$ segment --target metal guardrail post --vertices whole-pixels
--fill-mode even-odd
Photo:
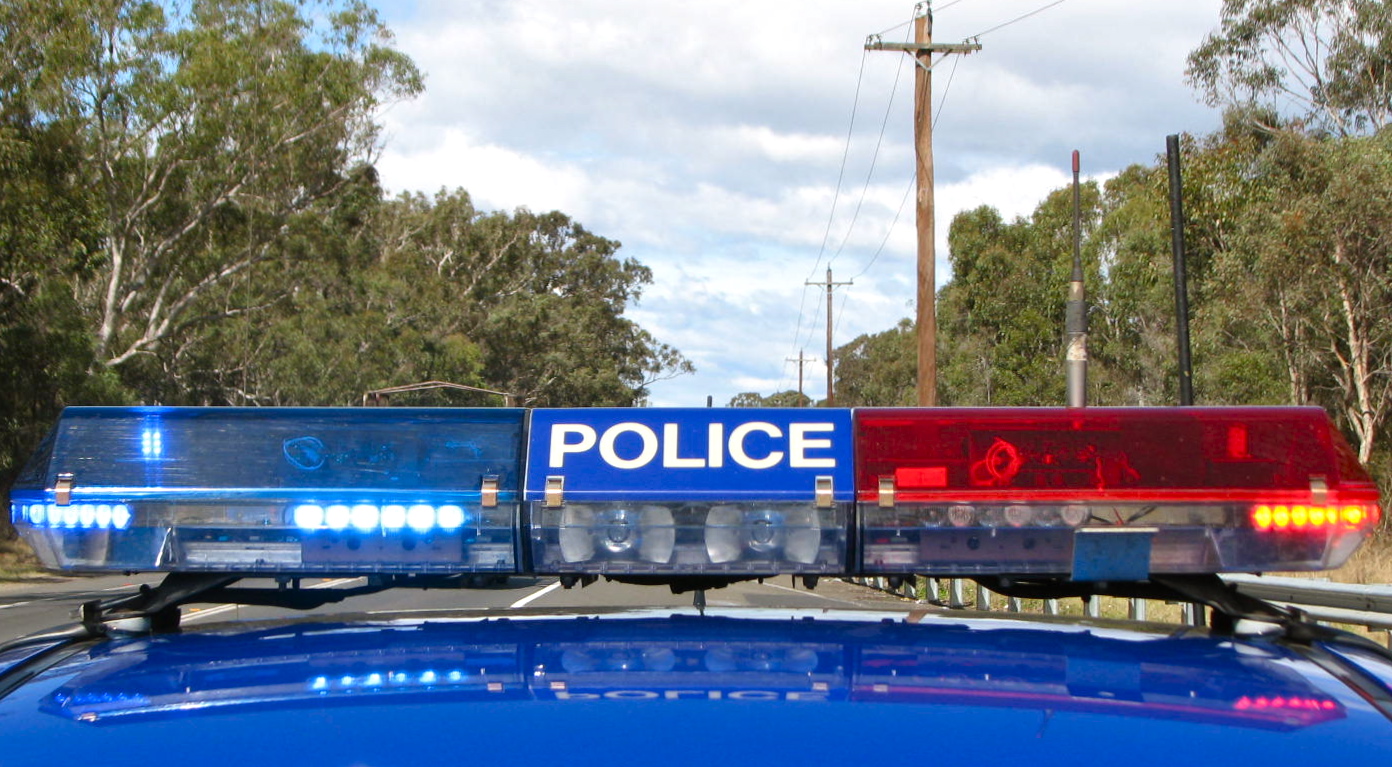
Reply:
[[[976,589],[976,609],[979,611],[990,611],[992,608],[991,592],[978,583]]]
[[[1100,597],[1094,596],[1083,598],[1084,606],[1084,610],[1087,617],[1094,618],[1101,618]]]
[[[1018,613],[1022,611],[1022,603],[1020,599],[1016,597],[1009,597],[1007,601],[1007,611],[1013,613]]]
[[[1043,611],[1045,615],[1058,615],[1059,613],[1058,599],[1045,599],[1043,606]]]
[[[1136,621],[1145,621],[1147,618],[1147,611],[1146,600],[1137,598],[1133,598],[1129,600],[1129,608],[1128,615],[1129,619]]]
[[[924,600],[930,603],[937,604],[941,602],[939,579],[930,577],[925,579],[925,589]]]
[[[960,609],[966,606],[964,586],[962,579],[951,579],[949,582],[949,591],[948,606],[954,609]]]

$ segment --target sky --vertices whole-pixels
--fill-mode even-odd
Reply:
[[[864,50],[870,34],[892,43],[911,40],[914,4],[900,0],[705,0],[680,3],[645,0],[379,0],[383,18],[426,77],[425,93],[382,111],[385,144],[377,167],[389,192],[464,188],[480,210],[560,210],[597,234],[623,243],[619,254],[650,267],[654,280],[625,315],[692,360],[698,372],[651,385],[649,404],[664,406],[724,405],[739,392],[773,393],[798,387],[798,352],[815,359],[804,366],[804,391],[816,400],[825,397],[826,298],[823,283],[829,266],[835,282],[833,327],[834,345],[885,330],[913,314],[916,273],[913,173],[913,62],[905,53]],[[1083,177],[1104,180],[1131,164],[1158,162],[1168,134],[1212,132],[1221,120],[1184,81],[1185,58],[1218,23],[1221,0],[939,0],[933,4],[933,42],[954,44],[976,37],[983,50],[936,60],[933,75],[937,283],[950,280],[946,234],[955,213],[989,204],[1009,219],[1029,216],[1047,194],[1071,183],[1071,152],[1080,151]]]

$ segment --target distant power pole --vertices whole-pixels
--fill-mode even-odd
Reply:
[[[798,385],[799,403],[801,403],[804,397],[804,367],[806,362],[815,361],[816,357],[805,357],[803,350],[799,350],[799,356],[796,358],[785,358],[786,362],[798,362]]]
[[[854,281],[840,282],[833,282],[831,269],[829,266],[826,271],[826,279],[825,283],[806,281],[806,285],[826,286],[827,302],[826,349],[827,389],[826,406],[830,407],[834,405],[833,382],[833,297],[832,293],[834,286],[851,285]]]
[[[917,242],[918,268],[917,291],[918,377],[918,404],[922,406],[936,406],[935,237],[931,86],[932,54],[970,53],[981,49],[980,43],[932,44],[932,13],[928,3],[922,3],[917,7],[921,12],[915,17],[915,41],[911,43],[885,43],[878,34],[867,38],[866,50],[891,50],[902,51],[914,57],[917,66],[915,85],[915,142],[917,161]]]

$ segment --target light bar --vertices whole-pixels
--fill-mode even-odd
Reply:
[[[1111,408],[1055,409],[988,408],[984,409],[869,409],[856,411],[857,475],[862,568],[866,573],[981,574],[1057,574],[1077,580],[1144,580],[1149,574],[1326,569],[1340,566],[1380,520],[1377,489],[1323,411],[1316,408]]]
[[[625,577],[643,582],[795,575],[890,574],[1051,576],[1086,582],[1147,580],[1149,575],[1330,569],[1341,565],[1382,519],[1376,487],[1324,412],[1316,408],[628,409],[184,408],[69,408],[11,489],[11,519],[47,567],[70,571],[184,571],[240,574],[507,573]]]
[[[538,573],[630,575],[677,574],[756,575],[783,573],[843,573],[848,567],[847,539],[852,493],[850,411],[790,409],[541,409],[533,411],[525,492],[534,568]]]
[[[370,572],[515,572],[524,410],[499,409],[69,408],[10,492],[12,520],[49,568],[78,571],[201,571],[261,573]]]

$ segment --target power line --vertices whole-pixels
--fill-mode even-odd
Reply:
[[[853,280],[862,276],[871,268],[885,248],[896,226],[914,186],[915,178],[911,175],[900,204],[890,224],[882,241],[865,267],[852,278]],[[954,57],[952,69],[949,73],[949,79],[940,98],[933,117],[933,125],[936,129],[937,122],[941,119],[947,97],[954,79],[960,57]]]
[[[903,68],[898,66],[895,71],[895,78],[891,88],[884,115],[873,153],[871,161],[861,193],[851,219],[847,226],[846,232],[835,252],[828,261],[828,265],[834,262],[844,249],[850,238],[872,181],[878,158],[884,139],[901,76]]]
[[[1024,20],[1063,3],[1066,0],[1055,0],[1055,1],[1007,22],[1000,24],[985,31],[972,36],[972,39],[977,39],[998,30]]]

